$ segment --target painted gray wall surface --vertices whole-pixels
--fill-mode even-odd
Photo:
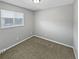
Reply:
[[[21,8],[19,7],[15,7],[17,6],[7,4],[2,2],[0,2],[0,8],[14,11],[22,12],[26,15],[24,15],[25,21],[24,22],[25,26],[23,27],[17,27],[4,29],[0,29],[0,50],[1,50],[10,46],[22,40],[27,37],[32,35],[33,31],[33,23],[34,19],[33,12],[26,9]]]
[[[76,0],[75,1],[73,8],[73,13],[74,11],[73,18],[74,16],[73,23],[73,38],[74,48],[75,52],[74,50],[76,57],[76,59],[78,59],[78,1]]]
[[[36,12],[35,16],[36,16],[35,20],[36,18],[35,23],[35,31],[36,33],[35,34],[40,36],[44,36],[45,37],[56,41],[59,42],[72,46],[73,45],[72,40],[73,42],[73,36],[72,38],[73,34],[73,24],[72,26],[73,22],[73,10],[72,12],[73,6],[71,5],[67,5],[59,7],[58,7],[45,10],[43,10]]]
[[[72,5],[67,5],[59,7],[49,9],[45,10],[37,11],[38,12],[33,12],[29,10],[25,9],[12,5],[1,2],[0,3],[0,8],[9,10],[23,12],[25,15],[25,26],[23,27],[17,27],[4,29],[0,29],[0,50],[1,50],[10,46],[22,40],[27,37],[35,34],[36,35],[44,36],[50,39],[63,43],[67,44],[72,46],[72,38],[73,40],[72,36],[73,32],[72,34],[73,29],[72,31],[73,27],[72,29],[73,26],[72,25],[73,21],[72,20],[73,16],[72,11]]]

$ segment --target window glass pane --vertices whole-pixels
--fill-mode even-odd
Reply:
[[[4,18],[4,24],[5,26],[9,26],[13,25],[13,18]]]
[[[14,18],[14,12],[12,11],[5,10],[1,10],[1,17],[5,18],[3,17],[10,18]]]
[[[23,13],[15,12],[15,18],[24,18],[24,14]]]
[[[15,23],[16,25],[21,24],[22,24],[22,20],[24,19],[20,18],[15,18]]]

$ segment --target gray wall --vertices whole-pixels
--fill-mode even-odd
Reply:
[[[73,22],[73,9],[72,11],[73,7],[72,5],[64,5],[66,6],[62,6],[58,7],[45,10],[37,11],[35,15],[36,16],[35,20],[36,18],[35,23],[35,31],[36,33],[35,34],[40,36],[44,36],[45,37],[56,41],[59,42],[72,46],[73,46],[72,40],[73,42],[73,36],[72,38],[73,34],[73,24],[72,26]]]
[[[25,38],[35,34],[36,35],[43,36],[56,41],[67,44],[67,45],[71,45],[71,46],[73,45],[72,41],[73,37],[73,9],[72,11],[73,7],[72,5],[67,5],[59,7],[49,9],[45,10],[37,11],[38,12],[33,12],[29,10],[22,8],[12,5],[6,3],[0,2],[0,8],[9,10],[23,12],[25,15],[25,26],[23,27],[17,27],[4,29],[0,29],[0,50],[1,50],[10,46],[24,39]]]
[[[78,2],[79,1],[75,0],[75,2],[73,6],[73,13],[74,11],[73,18],[74,16],[73,23],[73,40],[74,46],[74,50],[76,57],[76,59],[78,59]]]
[[[0,29],[0,50],[1,50],[10,46],[22,40],[27,37],[32,35],[33,30],[33,26],[34,16],[33,17],[34,13],[33,12],[26,9],[21,8],[16,6],[7,4],[2,2],[0,2],[0,8],[9,10],[22,12],[26,15],[24,17],[25,19],[24,24],[25,22],[24,26],[25,25],[24,27],[17,27],[4,29]]]

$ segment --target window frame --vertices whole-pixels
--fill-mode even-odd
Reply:
[[[1,29],[6,28],[17,27],[20,26],[18,27],[24,26],[24,13],[22,12],[12,11],[4,9],[0,9],[0,28],[3,28]],[[22,17],[22,23],[20,24],[15,24],[15,17],[13,17],[13,25],[9,26],[4,26],[5,19],[4,20],[2,19],[3,17],[1,17],[1,10],[3,10],[12,12],[16,13],[14,15],[17,13],[23,14],[22,15],[23,19]],[[4,18],[5,18],[5,17],[4,17]]]

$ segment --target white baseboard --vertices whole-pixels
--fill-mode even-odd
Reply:
[[[13,45],[8,47],[9,48],[6,48],[2,50],[0,50],[0,54],[1,54],[11,48],[27,40],[32,37],[34,36],[30,36],[24,39],[25,40],[20,41]]]
[[[72,46],[62,43],[52,40],[48,38],[42,37],[44,36],[33,35],[29,37],[28,37],[21,41],[9,47],[2,50],[0,50],[0,54],[4,52],[13,47],[25,41],[34,36],[44,39],[49,41],[54,42],[58,44],[63,45],[67,47],[74,48]]]
[[[32,35],[43,39],[53,42],[54,42],[61,45],[71,48],[72,48],[74,47],[63,43],[58,42],[48,38],[42,36],[36,35]]]
[[[76,59],[78,59],[78,54],[76,52],[75,48],[73,48],[74,54]]]

